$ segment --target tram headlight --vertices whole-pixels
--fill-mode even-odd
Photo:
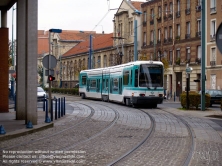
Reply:
[[[144,94],[139,94],[139,96],[144,97],[146,95]]]

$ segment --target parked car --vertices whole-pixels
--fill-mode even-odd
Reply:
[[[222,90],[209,89],[205,91],[205,93],[210,95],[211,97],[210,102],[210,106],[212,106],[212,104],[221,104],[222,94]]]
[[[47,99],[48,96],[46,92],[44,91],[42,87],[37,87],[37,97],[38,101],[43,101],[46,96]]]
[[[73,87],[75,88],[79,88],[79,83],[78,83]]]

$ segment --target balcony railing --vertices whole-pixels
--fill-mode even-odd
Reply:
[[[172,65],[172,60],[169,60],[168,63],[170,65]]]
[[[164,38],[164,43],[167,43],[168,42],[167,38]]]
[[[185,10],[185,14],[188,15],[190,14],[190,8],[186,9]]]
[[[161,17],[158,17],[157,20],[158,23],[161,23]]]
[[[216,13],[216,7],[212,7],[214,8],[210,8],[210,13]]]
[[[150,41],[150,45],[153,45],[155,43],[152,41]]]
[[[197,5],[199,6],[196,6],[196,11],[199,12],[201,11],[201,5]]]
[[[180,36],[176,36],[176,38],[175,38],[178,42],[180,40]]]
[[[146,42],[143,42],[143,46],[146,46]]]
[[[197,31],[199,32],[196,32],[196,37],[201,37],[201,31]]]
[[[154,24],[154,20],[151,20],[150,23],[150,25],[153,25]]]
[[[215,41],[216,35],[214,34],[212,35],[210,35],[210,37],[211,41]]]
[[[180,18],[181,13],[180,15],[180,11],[177,11],[176,14],[177,19],[179,16]]]
[[[201,58],[196,58],[195,62],[198,64],[202,63],[201,62]]]
[[[146,21],[143,21],[143,26],[146,26]]]
[[[161,40],[159,38],[157,41],[157,44],[161,44]]]
[[[172,37],[169,37],[168,40],[168,42],[172,42]]]
[[[210,61],[210,65],[212,66],[216,66],[216,61]]]
[[[190,39],[190,34],[186,34],[185,37],[185,39]]]
[[[169,14],[168,17],[170,19],[174,18],[173,17],[172,14]]]

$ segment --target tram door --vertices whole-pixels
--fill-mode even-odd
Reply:
[[[102,96],[102,100],[104,101],[108,101],[109,99],[109,85],[110,87],[109,81],[110,77],[108,72],[107,71],[103,71],[102,78],[102,90],[101,88]]]

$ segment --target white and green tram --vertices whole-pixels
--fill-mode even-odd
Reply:
[[[108,101],[119,102],[124,104],[133,106],[142,105],[147,105],[156,108],[158,104],[162,104],[164,95],[163,80],[163,76],[164,72],[163,63],[159,61],[136,61],[123,64],[119,65],[110,67],[93,69],[89,70],[81,70],[79,77],[79,95],[83,98],[93,98],[100,99],[104,101]]]

